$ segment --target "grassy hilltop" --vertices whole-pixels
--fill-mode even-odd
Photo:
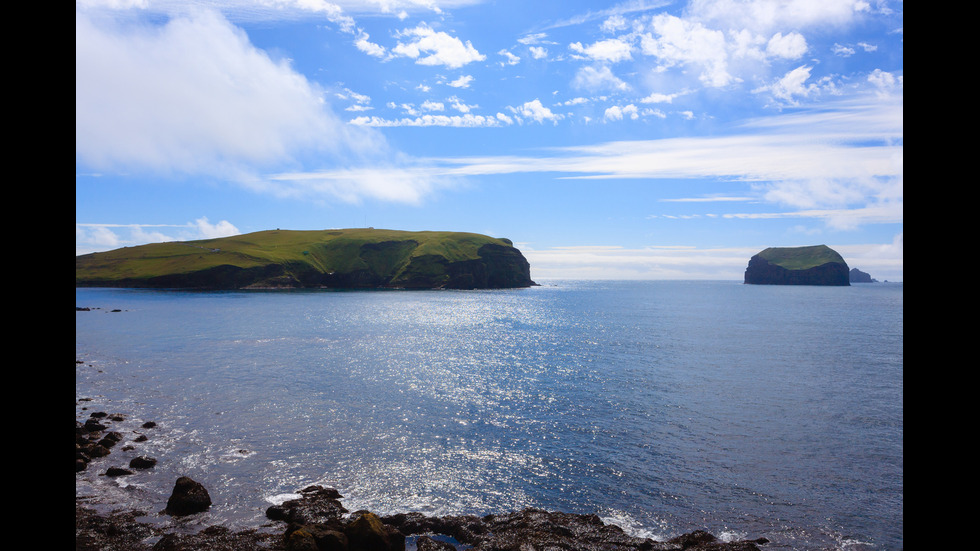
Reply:
[[[311,231],[269,230],[223,238],[150,244],[76,256],[76,286],[239,289],[244,288],[366,288],[389,287],[416,288],[491,288],[524,287],[531,285],[528,262],[509,240],[472,233],[427,231],[415,232],[367,228]]]

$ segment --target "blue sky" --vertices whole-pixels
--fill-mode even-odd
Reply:
[[[152,242],[223,236],[277,228],[303,230],[354,227],[466,231],[511,238],[529,260],[534,278],[741,279],[749,257],[766,247],[826,244],[878,280],[903,281],[903,2],[892,0],[495,1],[491,0],[273,0],[197,2],[140,0],[76,1],[76,255]]]

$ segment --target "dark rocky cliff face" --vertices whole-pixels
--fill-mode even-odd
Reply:
[[[803,270],[790,270],[771,263],[758,255],[754,255],[750,260],[744,276],[744,283],[749,284],[845,286],[850,285],[847,265],[834,262],[830,262],[811,268]]]
[[[401,275],[387,286],[410,288],[481,289],[519,288],[536,285],[531,279],[529,263],[517,249],[493,244],[485,244],[478,251],[479,259],[456,262],[449,262],[443,257],[431,255],[415,257]]]

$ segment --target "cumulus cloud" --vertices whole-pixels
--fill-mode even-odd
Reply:
[[[667,14],[660,14],[653,17],[651,21],[652,30],[641,37],[641,49],[644,54],[656,57],[663,69],[679,65],[693,65],[701,69],[700,79],[706,86],[717,87],[724,86],[733,82],[734,78],[728,71],[727,63],[728,53],[724,32],[708,28],[698,22],[694,22]]]
[[[478,52],[469,41],[465,42],[444,32],[435,30],[423,23],[412,29],[405,29],[399,33],[399,38],[406,38],[406,42],[400,42],[391,50],[394,55],[415,59],[417,64],[426,65],[441,65],[450,68],[459,68],[471,62],[484,60],[486,56]]]
[[[177,17],[158,27],[99,24],[76,12],[76,161],[91,170],[113,171],[142,170],[170,173],[201,174],[231,178],[254,178],[261,170],[294,161],[304,153],[333,154],[380,149],[383,140],[378,134],[348,129],[324,101],[324,93],[283,61],[275,61],[251,44],[246,35],[216,12],[200,11]]]
[[[606,120],[622,120],[625,116],[635,120],[639,117],[638,109],[634,104],[630,104],[624,107],[616,106],[605,109],[604,116]]]
[[[508,108],[522,119],[529,119],[539,123],[546,121],[556,122],[563,117],[554,113],[542,104],[539,99],[536,99],[525,103],[517,107]]]
[[[470,75],[463,75],[458,78],[454,80],[447,83],[449,86],[457,88],[469,88],[474,79],[474,77]]]
[[[787,73],[776,82],[769,88],[773,95],[778,98],[792,102],[797,96],[807,96],[814,86],[805,84],[810,76],[811,68],[806,66],[800,66]]]
[[[604,62],[614,63],[631,59],[631,46],[628,42],[615,38],[596,42],[587,46],[583,46],[579,41],[568,45],[571,50],[589,59]]]
[[[370,36],[364,32],[360,32],[355,40],[355,47],[359,50],[371,56],[381,58],[386,57],[387,53],[384,47],[369,40]]]
[[[808,48],[805,38],[800,34],[796,32],[791,32],[784,36],[777,32],[768,42],[766,50],[769,55],[782,58],[791,59],[797,59],[805,54]]]

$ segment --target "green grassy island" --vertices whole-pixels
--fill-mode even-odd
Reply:
[[[529,263],[509,239],[496,238],[474,233],[427,231],[416,232],[366,228],[309,231],[271,230],[214,239],[150,244],[76,256],[76,287],[106,287],[236,289],[335,288],[342,289],[395,288],[416,289],[468,289],[529,287],[536,284],[530,279]]]
[[[849,286],[849,268],[840,254],[825,245],[799,247],[773,247],[765,249],[751,258],[745,273],[744,283],[749,284]]]

